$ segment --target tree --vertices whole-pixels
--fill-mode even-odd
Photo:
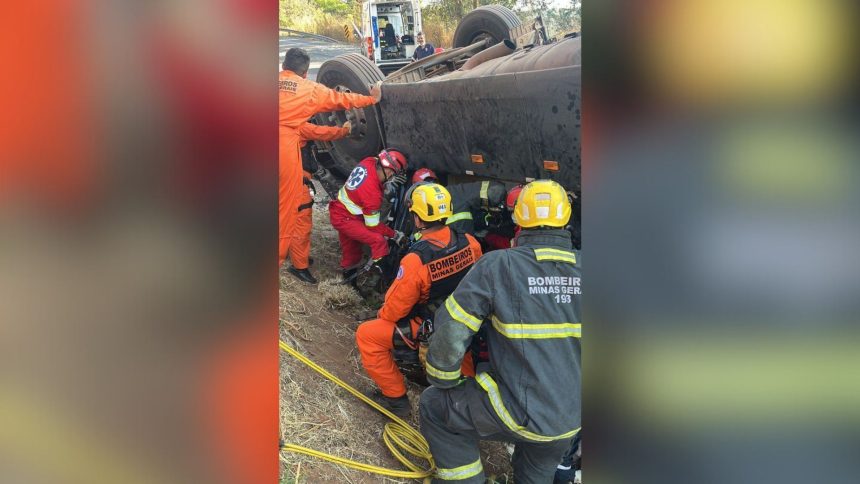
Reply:
[[[345,14],[349,13],[352,9],[350,4],[341,0],[313,0],[316,4],[324,13],[329,14]]]
[[[279,7],[279,23],[281,27],[307,31],[313,27],[315,21],[316,13],[318,12],[317,7],[312,0],[280,0]]]

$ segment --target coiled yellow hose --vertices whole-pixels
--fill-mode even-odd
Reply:
[[[326,378],[332,381],[392,420],[384,425],[383,440],[386,446],[395,458],[403,464],[409,471],[396,470],[367,464],[336,456],[293,444],[285,444],[281,450],[304,454],[346,466],[355,469],[391,477],[419,479],[424,478],[427,483],[435,470],[435,464],[429,449],[429,445],[423,436],[406,422],[337,377],[333,375],[291,347],[281,339],[279,343],[280,349],[294,357]],[[427,468],[416,465],[405,456],[410,455],[427,461]]]

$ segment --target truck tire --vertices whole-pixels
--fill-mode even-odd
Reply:
[[[510,30],[520,25],[521,21],[514,12],[507,8],[499,5],[489,5],[480,7],[468,13],[458,24],[453,37],[453,48],[464,47],[487,37],[491,38],[491,46],[506,39],[511,40]]]
[[[336,175],[345,178],[359,161],[368,156],[375,156],[382,148],[382,138],[378,128],[376,107],[370,107],[348,110],[354,128],[353,135],[330,143],[321,143],[331,154],[335,165],[330,168]],[[360,54],[351,53],[339,56],[323,63],[317,74],[317,81],[330,88],[353,93],[369,94],[369,86],[384,79],[383,74],[375,64]],[[342,111],[331,113],[324,113],[317,116],[317,123],[331,126],[342,125],[347,118],[347,112]]]

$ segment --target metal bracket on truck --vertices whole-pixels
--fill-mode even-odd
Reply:
[[[532,22],[522,24],[511,29],[510,34],[510,39],[515,43],[517,48],[528,46],[545,45],[548,41],[544,24],[539,14]]]

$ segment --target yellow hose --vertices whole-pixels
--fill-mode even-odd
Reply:
[[[281,339],[279,343],[280,349],[291,355],[326,378],[332,381],[392,420],[384,425],[383,440],[386,446],[395,458],[401,462],[409,471],[396,470],[367,464],[336,456],[293,444],[284,444],[282,450],[308,455],[359,470],[392,477],[417,479],[428,478],[434,474],[435,465],[427,442],[421,434],[407,423],[342,380],[327,371],[288,345]],[[426,469],[411,462],[404,453],[427,461],[428,465]]]

